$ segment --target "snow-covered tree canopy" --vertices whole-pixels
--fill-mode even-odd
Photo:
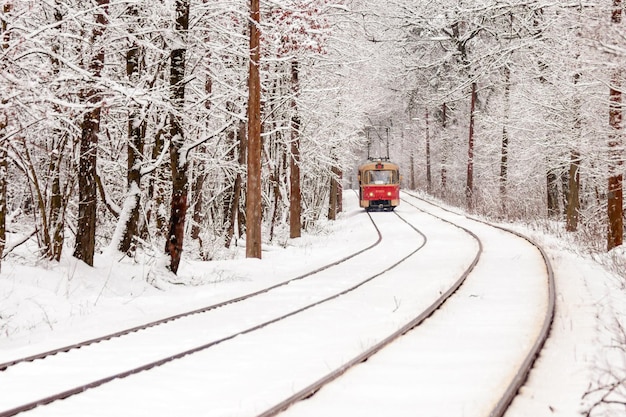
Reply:
[[[473,167],[472,205],[484,212],[517,218],[564,218],[574,204],[572,186],[577,188],[577,222],[599,242],[606,228],[607,178],[624,172],[623,131],[609,125],[609,90],[621,91],[626,54],[623,23],[614,19],[616,5],[610,0],[578,2],[445,0],[436,2],[392,1],[273,0],[260,2],[263,235],[267,241],[285,236],[289,217],[291,144],[297,137],[301,178],[302,226],[311,228],[328,212],[331,179],[343,178],[344,188],[355,187],[354,168],[366,156],[368,132],[384,131],[391,158],[403,168],[403,186],[428,190],[452,203],[467,204],[467,166]],[[5,186],[0,212],[9,232],[34,233],[45,257],[59,259],[63,247],[74,244],[79,227],[80,144],[94,110],[98,111],[95,182],[98,192],[96,247],[132,253],[137,246],[161,252],[167,234],[172,184],[170,146],[178,145],[188,182],[185,232],[189,256],[212,259],[245,234],[247,85],[249,57],[249,5],[246,1],[166,0],[153,1],[3,0],[1,4],[2,38],[0,84],[0,168]],[[172,82],[173,52],[185,50],[183,78]],[[179,29],[176,11],[182,3],[189,6],[188,29]],[[172,138],[172,120],[180,122],[183,134]],[[184,99],[171,93],[177,88],[184,92]],[[468,159],[468,140],[471,135],[473,149]]]

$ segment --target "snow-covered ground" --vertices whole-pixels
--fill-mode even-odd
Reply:
[[[323,231],[277,246],[265,246],[262,260],[244,259],[241,252],[231,260],[208,262],[183,262],[178,277],[169,277],[160,271],[155,260],[137,263],[118,257],[97,257],[95,268],[90,268],[67,255],[59,264],[37,260],[32,247],[25,244],[3,261],[0,276],[0,363],[13,359],[135,325],[142,322],[191,310],[252,291],[308,271],[325,262],[338,259],[355,250],[364,248],[375,243],[377,236],[364,212],[358,208],[357,201],[348,195],[344,204],[345,211],[336,222],[327,224]],[[582,396],[594,383],[607,375],[601,367],[608,364],[614,374],[623,373],[626,365],[616,350],[609,348],[620,333],[616,324],[626,316],[626,296],[623,290],[624,278],[608,272],[594,261],[580,256],[563,242],[550,236],[533,232],[517,226],[517,230],[524,232],[543,245],[551,258],[557,281],[557,305],[556,318],[551,335],[527,384],[506,416],[575,416],[597,397],[582,400]],[[133,398],[131,394],[126,399],[132,407]],[[297,415],[295,407],[291,415]]]

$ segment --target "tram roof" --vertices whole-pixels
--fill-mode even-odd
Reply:
[[[359,171],[370,170],[378,170],[382,169],[387,170],[398,170],[399,166],[392,162],[384,160],[371,160],[365,163],[364,163],[359,166]]]

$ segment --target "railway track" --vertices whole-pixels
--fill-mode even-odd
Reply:
[[[542,312],[537,318],[537,326],[530,345],[523,355],[523,359],[519,363],[512,378],[504,382],[505,389],[494,404],[489,409],[489,417],[499,417],[504,416],[508,408],[527,379],[536,360],[540,355],[542,349],[550,334],[551,327],[554,319],[556,306],[556,293],[554,273],[547,254],[541,246],[527,237],[513,230],[477,219],[469,218],[467,222],[485,225],[489,228],[494,228],[515,236],[528,243],[528,245],[538,252],[545,268],[545,297]],[[409,197],[429,206],[448,214],[447,219],[463,218],[464,216],[429,202],[409,193]]]
[[[30,362],[73,350],[83,348],[98,343],[124,336],[154,327],[163,325],[176,320],[181,319],[188,318],[195,315],[204,313],[231,304],[241,302],[256,296],[266,293],[294,282],[308,278],[369,251],[381,243],[382,237],[381,232],[370,217],[371,224],[377,234],[377,239],[371,244],[361,249],[339,259],[325,264],[298,276],[289,278],[281,282],[222,301],[206,306],[145,323],[139,325],[92,338],[41,352],[1,362],[0,363],[0,372],[20,363]]]
[[[177,316],[105,337],[104,342],[91,340],[87,349],[76,346],[43,355],[46,359],[27,358],[2,365],[6,370],[0,373],[0,391],[12,398],[13,404],[0,406],[0,417],[10,416],[29,411],[28,415],[64,415],[76,409],[86,411],[91,415],[109,415],[113,411],[123,415],[232,415],[271,416],[285,410],[298,415],[334,384],[329,384],[353,366],[377,357],[373,355],[394,340],[410,334],[458,289],[479,260],[481,252],[480,239],[468,229],[464,230],[448,221],[426,222],[431,215],[411,208],[399,210],[397,216],[387,213],[372,213],[373,222],[380,224],[379,241],[356,254],[307,274],[243,297]],[[83,365],[88,371],[86,383],[73,383],[63,376],[68,388],[54,387],[52,394],[33,393],[28,374],[41,375],[45,368],[64,368],[63,363],[77,364],[78,359],[66,355],[84,354]],[[178,392],[175,387],[190,378],[198,381],[199,392]],[[451,240],[464,242],[464,248],[452,262],[446,249]],[[197,330],[186,347],[171,342],[191,337],[183,330],[177,330],[173,324]],[[118,359],[129,357],[128,346],[134,346],[140,357],[138,362],[122,363]],[[450,271],[436,280],[429,280],[429,274],[443,268]],[[120,392],[132,394],[132,410],[120,397]],[[162,350],[146,353],[148,346],[169,346],[169,354]],[[314,344],[319,355],[314,359],[300,354],[309,351]],[[246,310],[263,311],[263,316],[252,319],[245,314]],[[419,224],[429,241],[415,229],[408,229],[407,224]],[[155,390],[154,379],[168,381]],[[21,389],[14,376],[23,375]],[[302,328],[302,323],[315,323],[315,330],[311,326]],[[113,361],[93,366],[108,357]],[[28,392],[29,399],[20,398],[21,392]],[[377,258],[383,262],[372,266],[372,260]],[[102,367],[100,376],[92,371]],[[120,370],[111,372],[113,366]]]
[[[5,394],[0,401],[14,404],[0,412],[1,417],[13,415],[78,394],[111,381],[141,372],[207,349],[239,336],[249,333],[352,291],[402,261],[393,262],[377,274],[365,276],[357,274],[339,283],[328,284],[329,270],[350,262],[364,263],[362,259],[380,244],[382,237],[378,230],[379,239],[376,243],[350,256],[306,274],[245,296],[184,314],[178,315],[96,339],[8,362],[1,365],[5,372],[0,372],[0,387]],[[183,347],[179,344],[165,352],[161,349],[150,355],[142,355],[142,365],[132,366],[135,362],[126,360],[129,355],[115,345],[156,346],[169,345],[166,340],[186,338],[184,334],[176,336],[176,327],[194,328],[219,327],[219,323],[229,321],[224,311],[249,308],[240,306],[251,299],[274,298],[280,291],[292,293],[294,285],[304,285],[310,287],[323,287],[322,291],[309,291],[307,297],[303,298],[298,306],[294,308],[294,296],[289,297],[290,305],[281,312],[272,311],[266,307],[260,309],[267,312],[266,316],[257,319],[256,324],[245,326],[241,324],[234,330],[224,330],[225,335],[200,335],[205,342],[199,345],[196,337],[192,338],[191,346]],[[89,373],[87,383],[68,383],[68,372],[57,374],[55,379],[62,379],[69,387],[65,389],[57,388],[58,381],[47,386],[38,394],[31,378],[19,378],[20,372],[46,374],[46,366],[59,369],[69,367],[63,363],[71,363],[70,368],[86,368]],[[115,358],[110,365],[99,368],[107,368],[100,374],[96,374],[93,364],[111,356]],[[409,256],[423,246],[423,241],[403,257]],[[25,393],[36,398],[30,401],[20,398]],[[76,356],[85,356],[81,360],[83,365],[76,366]],[[173,326],[185,321],[196,323],[183,326]],[[214,312],[208,322],[204,317],[210,312]],[[311,295],[316,293],[317,300],[311,302]],[[121,370],[111,374],[111,369]],[[147,361],[146,357],[156,359]],[[306,280],[314,282],[304,284]],[[17,395],[11,395],[12,389]]]
[[[281,416],[355,415],[364,416],[413,416],[416,412],[424,416],[503,416],[525,380],[548,335],[554,312],[554,282],[549,261],[541,248],[517,233],[451,212],[409,195],[403,202],[472,231],[483,243],[483,255],[465,284],[427,321],[407,332],[402,338],[335,382],[327,385],[308,400],[292,404]],[[506,239],[512,243],[502,247]]]

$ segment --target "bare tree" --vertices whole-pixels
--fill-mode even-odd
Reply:
[[[128,124],[127,163],[127,185],[128,189],[122,218],[118,225],[124,228],[121,238],[118,244],[118,250],[123,253],[131,253],[133,240],[139,231],[139,220],[141,189],[141,164],[144,150],[145,118],[142,114],[140,105],[136,103],[129,103]],[[141,49],[135,36],[134,22],[129,23],[130,44],[126,54],[126,73],[129,84],[133,86],[138,84],[140,75],[140,69]],[[138,13],[137,6],[133,4],[128,7],[128,17],[137,19]]]
[[[327,216],[329,220],[336,220],[336,216],[339,211],[340,187],[339,183],[340,175],[340,171],[336,166],[332,166],[330,181],[329,198],[329,203],[328,216]]]
[[[261,189],[261,114],[260,51],[260,32],[258,26],[260,22],[260,9],[259,0],[251,0],[250,7],[249,42],[249,51],[250,55],[248,87],[249,91],[248,102],[248,134],[247,157],[246,218],[246,258],[261,258],[262,237],[261,232],[262,212]]]
[[[302,227],[301,220],[301,208],[302,204],[301,195],[300,168],[300,127],[301,123],[298,111],[296,98],[299,90],[298,65],[298,61],[296,57],[292,62],[291,71],[291,80],[294,97],[291,104],[293,113],[291,120],[291,143],[290,152],[291,156],[290,161],[290,238],[297,238],[301,236],[301,231]]]
[[[184,110],[185,92],[185,85],[184,81],[186,65],[185,57],[187,45],[187,32],[189,28],[189,17],[190,7],[189,0],[177,0],[175,7],[175,48],[171,51],[170,60],[170,81],[172,108],[170,115],[170,158],[172,181],[172,188],[171,207],[168,231],[166,238],[165,252],[170,256],[170,263],[169,268],[173,273],[177,273],[183,249],[185,219],[188,206],[187,200],[188,196],[188,155],[183,149],[185,137],[182,119]]]
[[[580,177],[580,167],[581,157],[580,152],[576,149],[572,149],[570,156],[570,160],[568,178],[568,187],[566,213],[566,230],[570,232],[575,232],[578,228],[580,205],[580,190],[581,186]],[[581,114],[581,108],[580,97],[576,96],[574,100],[574,115],[575,119],[573,125],[578,138],[577,142],[581,142],[580,132],[582,127]],[[574,85],[576,85],[580,77],[578,72],[574,77]]]
[[[621,153],[622,117],[621,69],[615,68],[613,71],[610,90],[609,124],[611,128],[609,139],[609,150],[610,154],[609,163],[608,196],[608,226],[607,249],[610,250],[623,244],[623,175],[621,171],[622,160],[621,159]],[[621,0],[613,0],[613,8],[611,16],[611,23],[618,26],[622,21],[622,4]]]
[[[469,121],[468,138],[468,151],[467,164],[466,187],[465,191],[466,193],[466,204],[469,209],[473,209],[474,193],[474,151],[475,133],[474,133],[476,98],[477,100],[476,82],[472,82],[471,88]]]
[[[7,149],[6,145],[7,141],[6,136],[9,118],[4,109],[0,110],[0,266],[6,243],[6,230],[7,208],[7,178],[8,170]],[[0,51],[4,52],[8,47],[9,34],[7,32],[9,24],[5,16],[12,11],[12,3],[6,3],[3,7],[3,16],[0,23],[0,28],[1,44]],[[1,104],[4,108],[6,104],[4,97]]]
[[[93,85],[81,91],[81,96],[87,108],[81,124],[80,151],[79,169],[81,173],[78,178],[79,195],[78,212],[78,225],[74,252],[74,256],[93,267],[94,258],[97,212],[97,194],[96,173],[98,138],[102,108],[102,94],[98,86]],[[95,16],[95,23],[92,31],[91,42],[97,49],[91,59],[88,68],[95,82],[100,76],[104,65],[105,55],[105,43],[102,38],[108,22],[108,10],[109,0],[97,0],[98,5]]]
[[[511,80],[510,82],[511,73],[510,68],[505,65],[504,72],[505,81],[504,92],[504,114],[503,118],[501,150],[500,173],[500,196],[502,208],[506,211],[507,191],[508,169],[509,147],[509,134],[510,108]]]

